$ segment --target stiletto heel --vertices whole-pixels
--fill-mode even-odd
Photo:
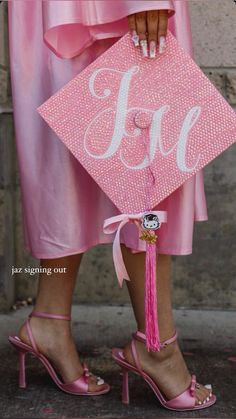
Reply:
[[[26,388],[25,370],[25,358],[26,352],[24,351],[19,350],[19,387],[22,388]]]
[[[135,365],[130,364],[126,359],[121,348],[112,348],[112,356],[115,361],[122,369],[123,376],[122,389],[122,403],[129,404],[129,395],[128,372],[130,371],[136,373],[144,379],[153,391],[162,406],[168,409],[177,411],[196,410],[209,407],[216,402],[216,396],[212,393],[210,397],[207,398],[205,403],[196,405],[196,389],[199,385],[196,381],[196,377],[193,373],[190,386],[180,394],[169,401],[160,390],[157,385],[149,375],[142,370],[136,346],[136,339],[146,343],[146,337],[144,333],[139,331],[134,332],[132,335],[133,339],[131,341],[131,350]],[[174,336],[161,343],[161,350],[177,339],[177,332],[175,332]],[[209,384],[204,386],[208,388]]]
[[[126,368],[122,368],[122,377],[123,375],[122,384],[122,402],[125,404],[129,404],[130,401],[129,396],[129,383],[128,370]]]
[[[32,331],[30,323],[30,318],[33,317],[49,318],[61,320],[71,320],[70,316],[58,315],[49,313],[32,311],[26,321],[26,330],[31,346],[25,343],[17,336],[9,336],[8,339],[11,344],[17,349],[19,358],[19,388],[26,388],[25,369],[25,355],[29,353],[40,361],[44,366],[54,382],[61,390],[67,393],[77,395],[99,395],[104,394],[110,391],[110,387],[107,383],[105,389],[98,391],[88,391],[89,383],[89,376],[92,375],[84,361],[83,366],[83,374],[77,379],[69,383],[62,382],[57,373],[54,367],[47,357],[38,350]],[[96,377],[98,386],[104,384],[104,380],[99,377]]]

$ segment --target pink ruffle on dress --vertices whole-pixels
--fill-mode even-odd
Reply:
[[[114,235],[106,235],[103,231],[103,220],[120,212],[38,114],[36,108],[81,71],[128,30],[127,15],[140,11],[155,9],[169,9],[169,28],[184,48],[192,55],[191,35],[186,1],[133,1],[118,0],[80,1],[41,1],[13,0],[8,3],[9,7],[9,33],[11,72],[17,152],[19,165],[23,220],[24,241],[26,250],[38,259],[56,258],[82,252],[97,244],[113,242]],[[168,223],[162,226],[159,235],[159,252],[165,254],[182,255],[191,253],[194,221],[207,220],[207,212],[202,171],[192,178],[155,208],[168,211]],[[134,252],[145,250],[145,243],[139,239],[137,229],[132,223],[124,227],[121,236],[121,241]]]

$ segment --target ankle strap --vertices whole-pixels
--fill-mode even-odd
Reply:
[[[71,316],[70,316],[55,314],[48,313],[46,312],[32,311],[29,315],[29,317],[33,317],[48,318],[66,320],[71,320]]]
[[[178,336],[177,330],[175,330],[175,334],[170,338],[166,340],[160,344],[161,348],[163,348],[165,347],[176,340]],[[143,342],[146,342],[146,335],[142,332],[138,330],[136,332],[132,333],[133,338],[134,338]]]

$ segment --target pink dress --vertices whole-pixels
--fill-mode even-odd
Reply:
[[[115,206],[65,146],[44,122],[35,109],[89,64],[128,30],[127,15],[138,11],[154,9],[169,9],[169,28],[186,50],[192,55],[191,35],[186,1],[136,1],[132,0],[40,1],[14,0],[9,2],[9,31],[11,71],[17,151],[19,167],[22,204],[24,240],[26,250],[38,259],[56,258],[82,252],[97,244],[113,242],[114,235],[106,235],[103,231],[103,219],[119,214],[119,210]],[[168,211],[168,223],[162,226],[159,236],[159,252],[165,254],[182,255],[191,253],[194,221],[207,220],[207,212],[202,171],[192,178],[155,208]],[[120,241],[135,252],[144,250],[145,243],[139,239],[136,227],[131,224],[124,226]]]

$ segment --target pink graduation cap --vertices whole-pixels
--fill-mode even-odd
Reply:
[[[129,32],[61,89],[38,108],[39,113],[78,160],[118,208],[122,214],[104,220],[104,231],[109,234],[116,233],[113,245],[113,253],[114,263],[120,287],[124,279],[130,280],[124,264],[120,247],[120,230],[128,222],[135,222],[140,232],[140,238],[146,241],[145,286],[145,323],[146,345],[148,350],[159,351],[161,347],[159,334],[157,312],[156,277],[157,231],[163,222],[168,222],[168,214],[161,211],[153,211],[154,207],[236,141],[236,114],[191,58],[179,45],[173,35],[168,32],[165,52],[154,59],[143,58],[139,48],[134,47]]]

